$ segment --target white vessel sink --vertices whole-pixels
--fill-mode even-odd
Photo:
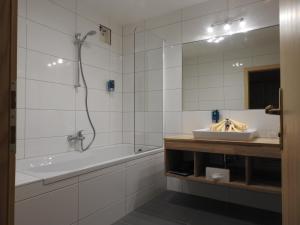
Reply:
[[[245,141],[254,139],[256,137],[257,131],[254,129],[247,129],[246,131],[242,132],[214,132],[209,130],[211,129],[208,128],[203,129],[193,130],[193,135],[195,139],[214,140],[224,140],[241,141]]]

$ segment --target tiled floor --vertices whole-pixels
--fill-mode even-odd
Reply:
[[[183,194],[171,192],[165,192],[154,199],[123,218],[113,225],[281,225],[281,214],[271,212],[222,202],[204,198]]]

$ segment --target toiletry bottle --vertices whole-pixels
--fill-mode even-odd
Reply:
[[[214,123],[218,123],[219,121],[220,115],[218,110],[214,110],[213,112],[212,110],[212,122]]]

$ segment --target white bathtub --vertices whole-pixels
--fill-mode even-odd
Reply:
[[[21,175],[31,177],[31,182],[41,180],[46,184],[48,184],[90,172],[121,163],[144,157],[162,152],[162,149],[158,149],[135,154],[131,145],[118,145],[114,146],[89,150],[85,152],[79,152],[77,151],[43,157],[22,160],[18,160],[16,166],[16,171]],[[16,182],[16,186],[26,184],[26,179],[22,179],[20,175],[20,181],[17,175]]]
[[[131,145],[119,145],[83,152],[71,152],[45,157],[21,160],[17,160],[16,193],[16,225],[74,225],[72,224],[81,225],[108,225],[113,223],[117,220],[152,198],[166,188],[166,184],[164,174],[164,158],[162,149],[153,150],[135,154]]]

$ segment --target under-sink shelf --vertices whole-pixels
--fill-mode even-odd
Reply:
[[[165,163],[166,175],[189,181],[225,186],[234,188],[245,189],[251,191],[264,192],[277,194],[281,194],[281,152],[279,144],[278,145],[275,138],[273,141],[268,140],[259,142],[258,140],[252,142],[228,142],[222,141],[221,146],[219,141],[197,140],[193,139],[186,141],[186,136],[185,139],[171,138],[165,138]],[[210,167],[222,169],[228,169],[230,173],[230,181],[228,182],[206,179],[205,172],[206,167]],[[176,173],[176,171],[181,173]]]

